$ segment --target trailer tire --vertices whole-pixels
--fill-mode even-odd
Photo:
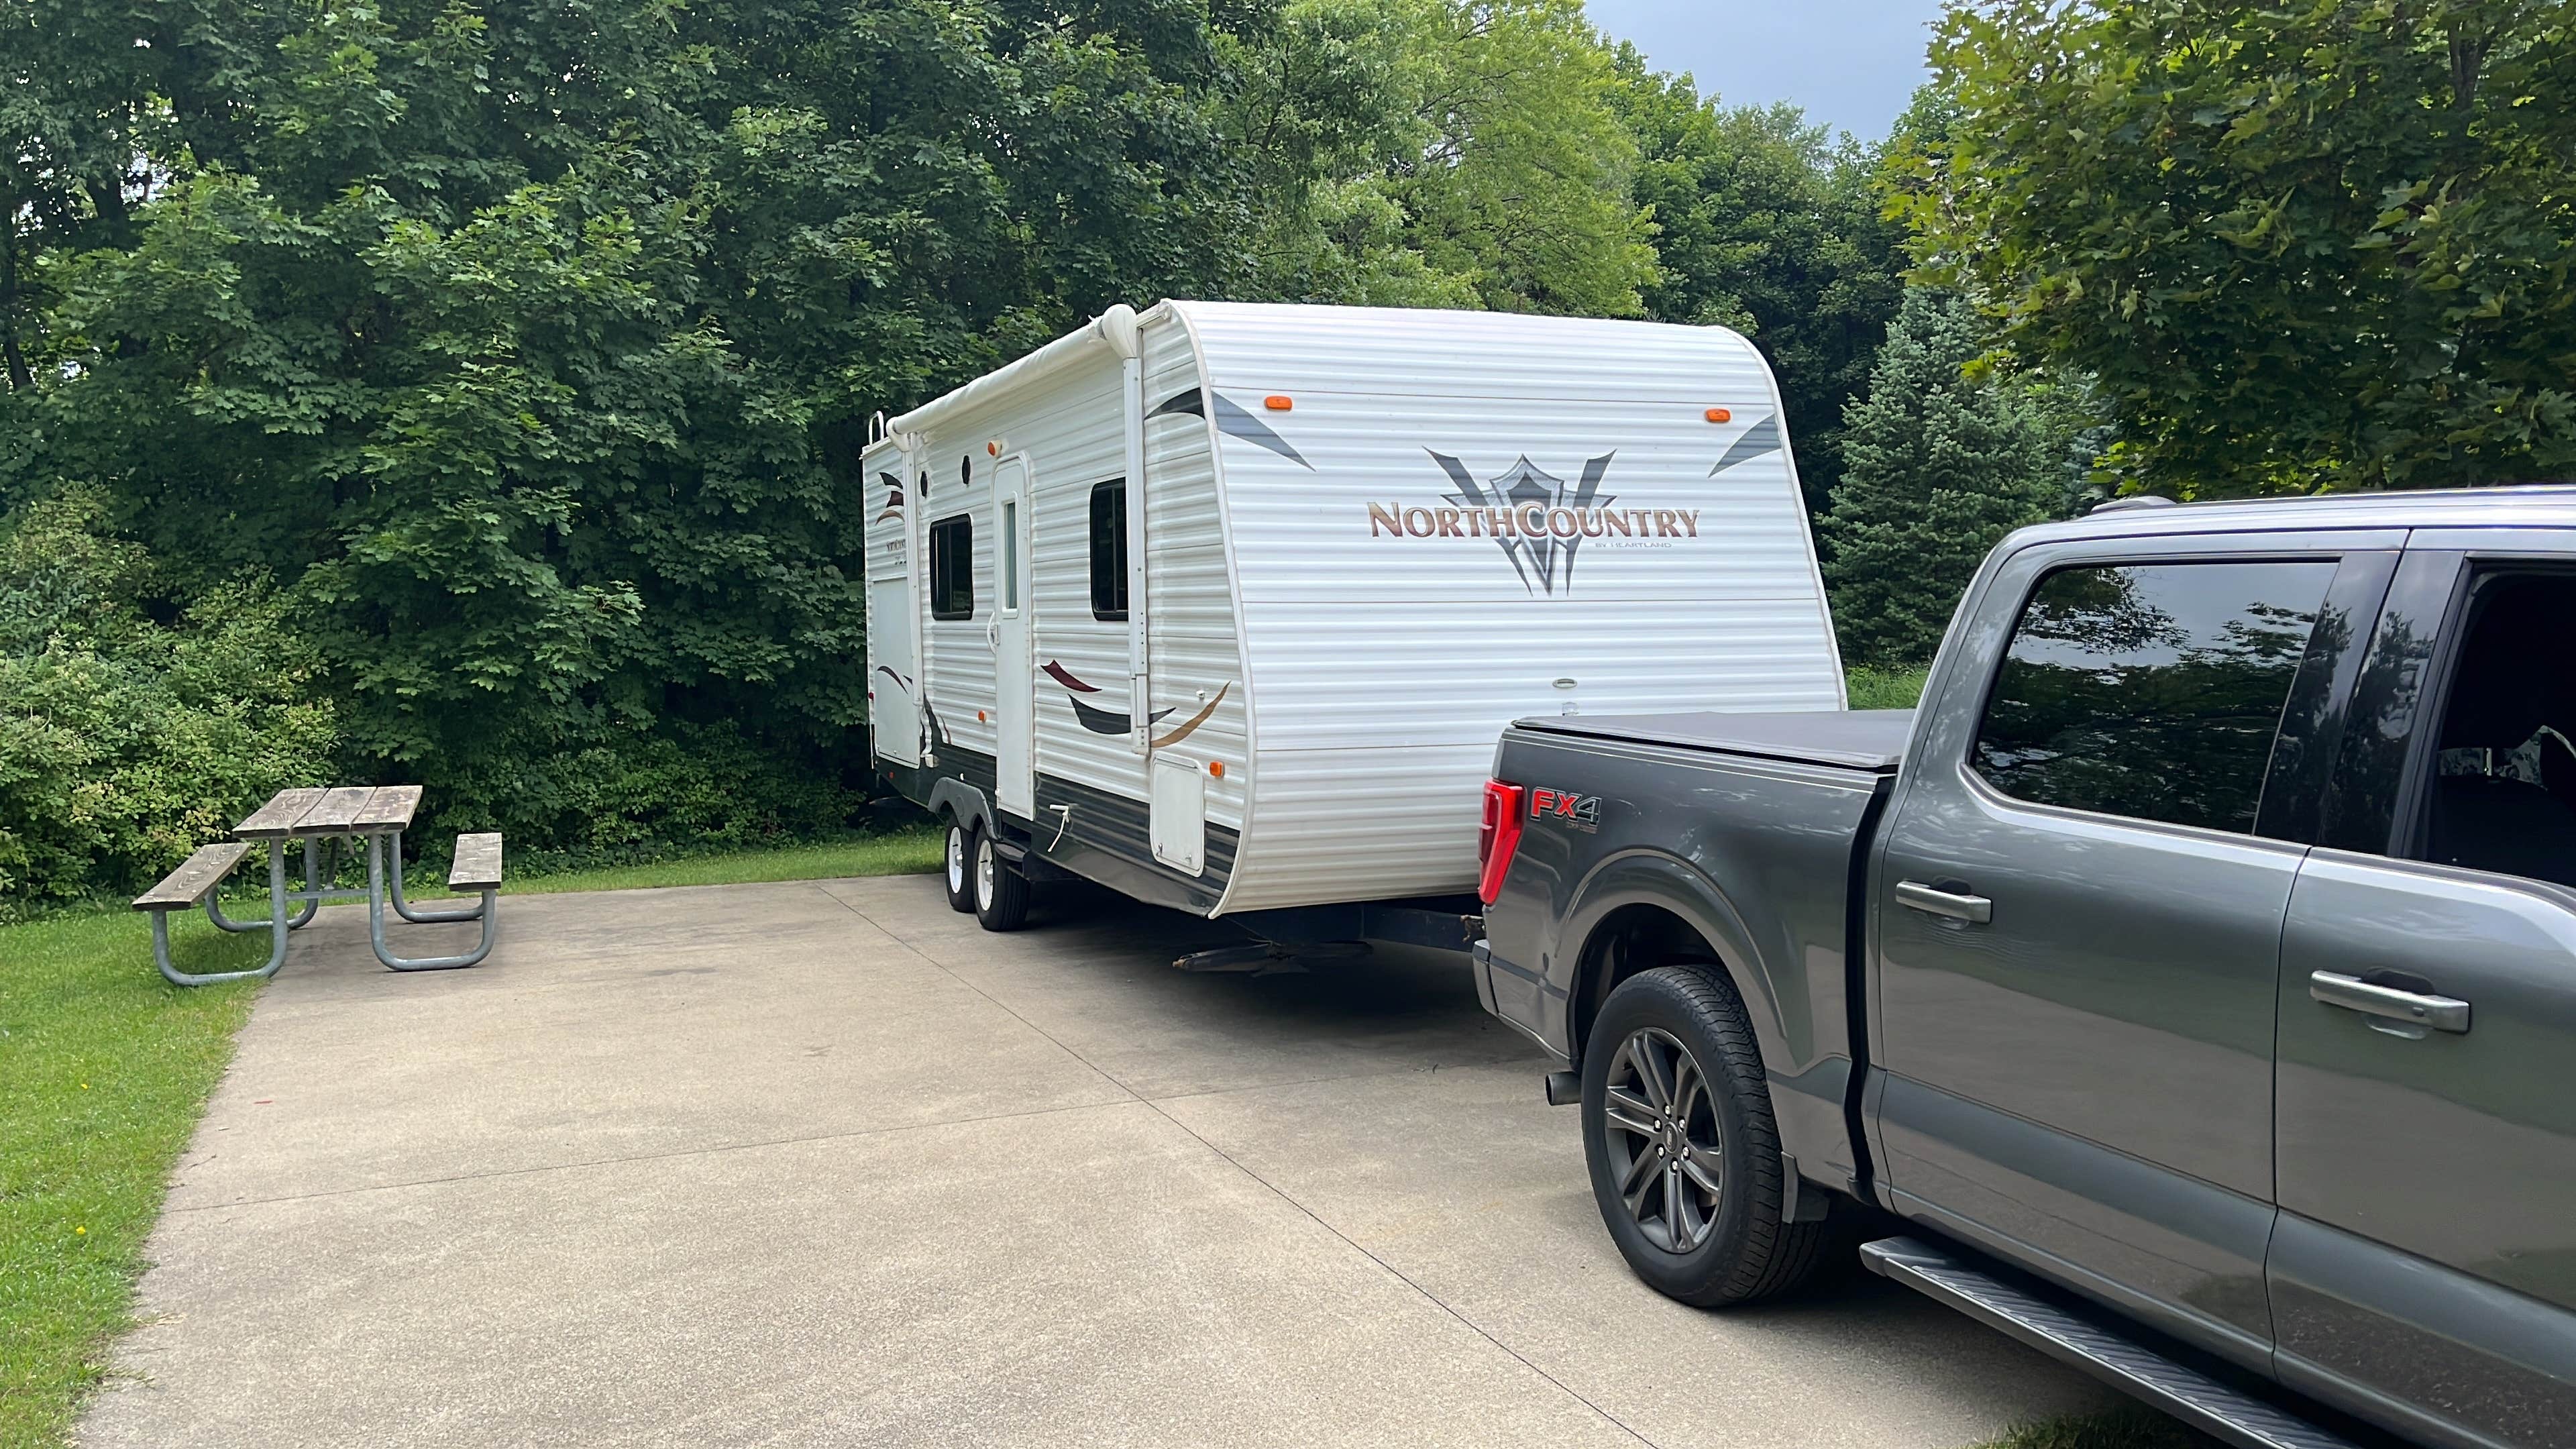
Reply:
[[[973,906],[980,925],[989,932],[1012,932],[1021,928],[1027,916],[1030,892],[1027,877],[1020,867],[1002,856],[989,832],[977,832],[973,841]]]
[[[975,908],[972,877],[974,855],[979,832],[973,831],[962,821],[952,816],[947,825],[943,864],[943,880],[950,909],[960,913],[974,912]]]
[[[1640,1278],[1669,1297],[1703,1308],[1740,1305],[1789,1293],[1807,1280],[1832,1245],[1830,1223],[1783,1223],[1784,1165],[1758,1044],[1733,986],[1711,970],[1683,964],[1647,970],[1617,986],[1596,1018],[1585,1053],[1581,1113],[1586,1156],[1598,1208],[1621,1254]]]

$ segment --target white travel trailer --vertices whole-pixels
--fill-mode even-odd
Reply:
[[[1145,900],[1244,924],[1273,939],[1338,940],[1389,914],[1314,910],[1429,896],[1473,912],[1481,790],[1502,727],[1532,713],[1841,708],[1845,686],[1773,377],[1745,338],[1721,328],[1420,310],[1167,302],[1140,313],[1124,308],[888,424],[866,450],[871,714],[876,765],[903,793],[948,821],[951,903],[1001,930],[1021,923],[1029,878],[1067,870]]]

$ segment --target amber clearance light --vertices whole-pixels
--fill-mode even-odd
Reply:
[[[1284,395],[1271,395],[1264,398],[1264,405],[1268,410],[1277,411],[1288,411],[1293,409],[1294,403],[1291,397]]]
[[[1705,415],[1707,421],[1714,424],[1722,424],[1731,420],[1731,410],[1723,407],[1714,407],[1706,410]]]

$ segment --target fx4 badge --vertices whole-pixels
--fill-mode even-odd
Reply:
[[[1531,791],[1531,818],[1562,821],[1572,828],[1587,833],[1596,833],[1601,810],[1601,798],[1541,788]]]

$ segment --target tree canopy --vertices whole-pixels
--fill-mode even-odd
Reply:
[[[1944,140],[1918,149],[1904,207],[1929,274],[1968,289],[2007,321],[2010,346],[2090,372],[2114,410],[2120,433],[2111,459],[2132,484],[2185,495],[2451,485],[2561,477],[2575,461],[2576,189],[2569,185],[2576,144],[2576,47],[2567,6],[2522,0],[1982,0],[1948,10],[1931,54],[1960,119]]]

